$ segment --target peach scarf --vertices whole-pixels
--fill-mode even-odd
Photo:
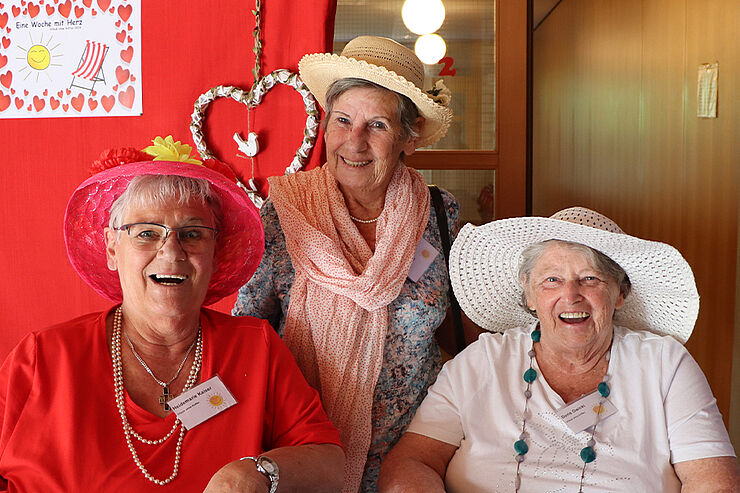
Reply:
[[[270,196],[277,211],[295,273],[283,338],[308,381],[318,390],[329,417],[339,429],[346,456],[344,493],[356,493],[359,489],[371,440],[371,418],[374,390],[381,369],[385,339],[389,319],[387,307],[400,293],[429,218],[429,192],[421,174],[401,164],[396,169],[386,193],[383,211],[376,224],[376,247],[373,253],[351,219],[343,197],[333,176],[326,167],[270,179]]]

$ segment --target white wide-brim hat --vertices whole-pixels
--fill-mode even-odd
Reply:
[[[622,307],[615,312],[614,323],[635,330],[646,330],[662,335],[670,335],[684,344],[691,334],[698,314],[699,298],[692,270],[678,250],[667,244],[638,238],[625,234],[611,219],[588,209],[576,207],[558,212],[550,218],[538,217],[522,217],[495,221],[478,227],[468,224],[462,228],[452,246],[450,254],[450,276],[454,292],[463,310],[470,319],[484,329],[497,332],[533,323],[536,319],[521,306],[523,287],[518,275],[522,251],[531,244],[554,239],[583,244],[606,255],[617,263],[628,275],[632,288]]]
[[[326,110],[326,93],[331,84],[340,79],[347,78],[357,78],[369,81],[406,96],[416,105],[425,122],[416,143],[417,148],[434,144],[446,134],[452,119],[452,111],[448,106],[450,99],[449,90],[439,83],[425,92],[424,81],[424,65],[411,50],[391,39],[373,36],[359,36],[350,41],[339,55],[328,53],[307,54],[299,61],[299,75],[321,106]]]

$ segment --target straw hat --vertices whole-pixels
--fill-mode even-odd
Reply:
[[[520,306],[522,289],[518,274],[522,250],[531,244],[553,239],[575,242],[588,246],[605,254],[623,268],[629,277],[632,287],[623,307],[616,311],[615,324],[638,330],[646,330],[662,335],[670,335],[685,344],[691,334],[698,314],[699,298],[691,268],[678,250],[667,244],[637,238],[626,234],[610,219],[589,209],[575,207],[558,212],[550,218],[538,217],[524,217],[499,220],[477,227],[470,224],[463,227],[453,244],[450,255],[450,275],[455,295],[467,316],[484,329],[499,332],[533,323],[536,319]]]
[[[321,53],[305,55],[299,62],[299,73],[301,78],[324,109],[326,109],[326,93],[330,85],[337,80],[344,78],[357,78],[364,79],[406,96],[414,102],[425,121],[421,134],[417,141],[417,147],[424,147],[434,144],[446,134],[452,118],[452,112],[448,106],[451,94],[440,81],[426,92],[424,85],[424,65],[412,51],[391,39],[373,36],[359,36],[350,41],[345,47],[340,55]]]
[[[118,273],[107,268],[103,228],[108,227],[110,206],[126,189],[129,183],[134,177],[142,175],[173,175],[207,180],[215,194],[220,198],[222,213],[217,241],[214,271],[211,278],[204,305],[209,305],[234,292],[251,278],[261,259],[264,248],[264,233],[258,211],[244,191],[220,172],[191,162],[151,161],[139,161],[106,169],[85,180],[75,191],[68,202],[64,222],[64,239],[71,264],[80,277],[104,298],[119,303],[123,298]]]

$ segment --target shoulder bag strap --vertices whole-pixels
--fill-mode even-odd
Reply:
[[[451,247],[446,212],[444,208],[441,193],[439,189],[436,185],[428,185],[432,201],[436,214],[437,222],[443,249],[445,261],[448,271],[448,280],[449,278],[449,256]],[[455,296],[450,282],[448,288],[452,311],[455,339],[458,353],[466,347],[461,311],[459,304]]]

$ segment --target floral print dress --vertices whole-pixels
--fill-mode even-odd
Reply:
[[[362,483],[362,492],[376,492],[381,460],[402,435],[441,368],[440,350],[434,338],[434,332],[443,321],[449,305],[448,293],[449,279],[444,259],[435,210],[432,204],[428,222],[422,237],[439,252],[433,262],[416,283],[407,278],[398,297],[388,306],[389,324],[385,342],[383,365],[375,388],[372,415],[373,434]],[[290,290],[295,274],[277,213],[271,201],[267,199],[260,212],[265,231],[265,251],[261,262],[253,277],[240,290],[232,314],[239,316],[252,316],[268,320],[282,337],[290,299]],[[451,194],[441,189],[451,241],[457,236],[459,205]]]

